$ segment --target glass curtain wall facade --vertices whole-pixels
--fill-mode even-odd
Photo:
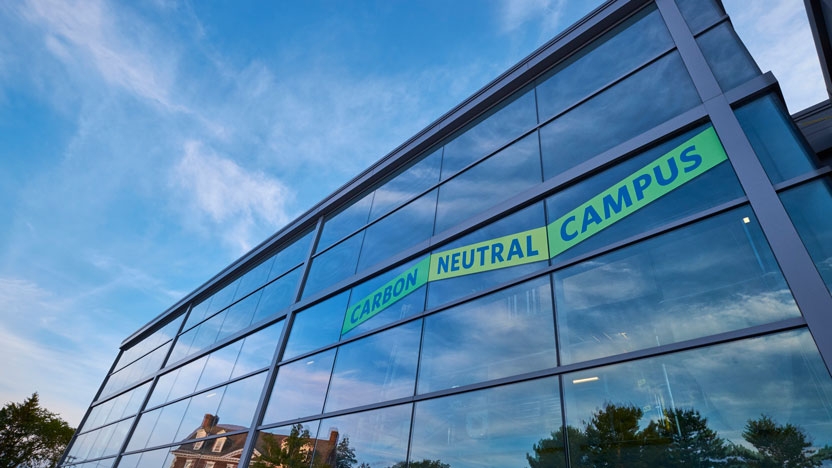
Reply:
[[[716,0],[609,1],[489,86],[127,340],[62,461],[62,466],[82,468],[393,467],[832,466],[832,181],[829,168],[820,165],[785,111],[775,78],[758,70]]]

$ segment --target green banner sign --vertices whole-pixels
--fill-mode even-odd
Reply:
[[[698,134],[562,216],[547,226],[431,254],[412,267],[397,276],[347,310],[341,334],[346,333],[430,281],[435,281],[520,265],[553,258],[706,172],[726,160],[727,156],[713,128],[709,127]]]
[[[728,158],[713,128],[710,127],[597,195],[559,218],[548,226],[549,254],[554,257],[594,235],[702,174]]]

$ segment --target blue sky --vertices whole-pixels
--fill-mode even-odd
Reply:
[[[196,2],[169,0],[134,2],[28,0],[0,3],[0,215],[5,222],[0,230],[0,342],[4,343],[0,403],[19,400],[37,390],[45,406],[77,425],[123,339],[252,247],[501,73],[589,10],[590,2],[555,0],[406,1]],[[823,82],[807,79],[803,65],[811,69],[812,53],[797,54],[785,39],[760,45],[755,55],[765,71],[792,60],[777,77],[795,74],[794,111],[822,99]],[[794,31],[802,13],[800,0],[769,0],[765,6],[738,10],[750,32],[741,34],[751,43],[764,30]],[[790,35],[796,41],[811,45],[810,36]],[[745,2],[725,0],[728,8]]]

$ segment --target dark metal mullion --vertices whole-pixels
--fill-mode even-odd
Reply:
[[[673,0],[657,0],[657,4],[669,26],[685,63],[698,90],[718,135],[756,216],[784,276],[805,319],[828,371],[832,371],[832,336],[828,332],[832,327],[832,297],[806,249],[742,128],[728,100],[720,91],[715,77]]]
[[[310,416],[288,420],[262,426],[261,430],[292,424],[308,422],[372,410],[429,400],[538,379],[563,375],[580,371],[645,359],[718,345],[745,339],[805,328],[807,323],[802,316],[779,321],[692,339],[600,358],[525,373],[471,384],[454,388],[449,388],[410,397],[406,397]]]
[[[276,346],[272,360],[266,374],[265,381],[249,428],[247,437],[238,462],[238,468],[248,468],[250,459],[253,455],[258,436],[257,428],[263,419],[276,378],[278,364],[282,358],[293,324],[296,313],[295,304],[300,300],[311,267],[313,256],[322,232],[324,221],[324,216],[320,216],[317,221],[312,240],[303,265],[303,269],[294,293],[292,304],[288,310],[283,328]]]
[[[822,178],[832,173],[832,167],[828,166],[824,166],[810,172],[773,185],[776,192],[783,191],[816,179]]]

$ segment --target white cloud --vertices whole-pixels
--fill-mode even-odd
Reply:
[[[252,247],[252,243],[262,238],[263,234],[257,230],[258,225],[266,224],[273,230],[285,224],[289,219],[285,206],[292,200],[294,193],[280,181],[260,171],[248,171],[232,160],[219,156],[198,141],[188,141],[184,147],[184,154],[175,167],[172,176],[172,185],[186,197],[186,205],[195,209],[198,221],[205,227],[213,230],[220,229],[223,239],[243,253]]]
[[[751,2],[740,0],[725,0],[724,5],[738,34],[763,72],[772,71],[779,81],[790,112],[796,112],[828,98],[816,51],[802,0],[774,0]]]
[[[545,24],[549,27],[557,27],[561,18],[565,0],[509,0],[503,2],[501,6],[501,29],[505,34],[516,30],[531,22],[537,22],[542,17],[547,19]]]

